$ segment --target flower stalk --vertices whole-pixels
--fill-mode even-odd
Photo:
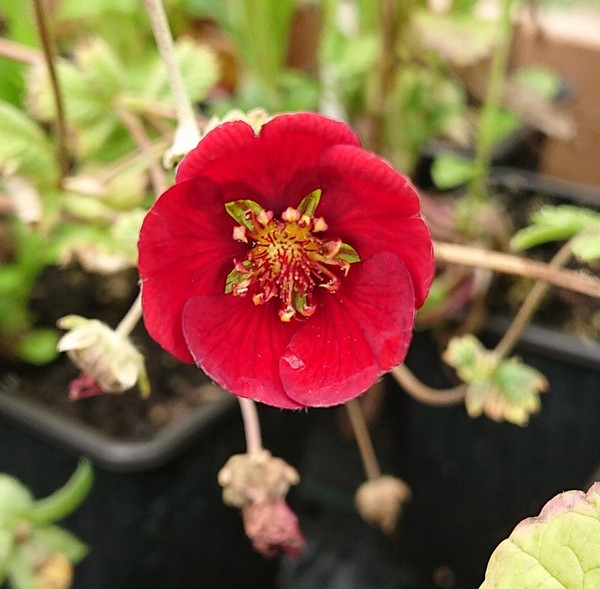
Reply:
[[[48,71],[52,93],[56,111],[55,130],[57,146],[57,165],[59,173],[58,182],[58,186],[61,187],[64,179],[67,174],[69,165],[66,141],[67,134],[66,129],[66,120],[63,100],[55,64],[56,52],[52,36],[48,24],[46,9],[46,4],[41,0],[34,0],[33,3],[35,14],[36,25],[42,46],[44,59]]]
[[[255,402],[251,399],[239,397],[238,398],[243,421],[246,440],[247,452],[250,455],[256,455],[260,453],[262,449],[262,441],[260,425]]]
[[[468,202],[475,206],[486,201],[485,183],[491,162],[494,139],[493,131],[494,127],[494,120],[501,102],[504,82],[508,66],[512,33],[511,11],[513,0],[502,0],[501,5],[500,25],[501,31],[500,44],[495,53],[492,60],[485,99],[480,112],[477,138],[475,149],[475,173],[473,179],[469,182],[465,197]]]
[[[165,154],[165,164],[171,168],[175,161],[194,147],[200,139],[200,132],[191,101],[186,91],[181,72],[176,57],[172,35],[168,23],[162,0],[143,0],[151,21],[153,32],[158,49],[166,69],[170,87],[174,102],[177,124],[173,145],[170,151]]]
[[[363,413],[361,408],[360,403],[357,399],[352,399],[345,404],[346,408],[353,431],[358,445],[366,475],[369,480],[373,480],[378,479],[381,475],[381,471],[374,448]]]

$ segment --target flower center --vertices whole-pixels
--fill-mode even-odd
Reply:
[[[333,293],[339,289],[341,277],[347,275],[352,262],[360,261],[355,250],[338,239],[319,237],[315,235],[328,230],[324,218],[312,216],[321,192],[317,191],[304,199],[297,208],[290,207],[283,212],[280,219],[275,219],[272,211],[266,211],[252,201],[237,201],[226,205],[228,212],[237,220],[241,220],[242,224],[234,228],[233,239],[250,244],[251,248],[243,260],[235,260],[234,268],[227,278],[225,292],[238,296],[251,296],[255,305],[264,304],[274,298],[280,299],[279,318],[286,323],[293,318],[310,317],[315,311],[313,292],[315,287],[321,287]]]

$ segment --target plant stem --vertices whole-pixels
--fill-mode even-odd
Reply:
[[[63,101],[58,78],[55,66],[55,59],[56,53],[51,33],[48,25],[44,0],[33,0],[37,28],[42,46],[44,58],[49,75],[56,112],[55,129],[57,145],[57,164],[59,172],[58,185],[61,188],[63,180],[67,174],[69,166],[66,143],[66,125]]]
[[[366,475],[369,480],[377,479],[381,476],[381,472],[374,448],[359,401],[356,398],[347,402],[345,406],[351,423],[361,456]]]
[[[249,455],[258,454],[262,449],[262,442],[260,426],[256,406],[253,400],[246,398],[238,397],[240,407],[244,426],[246,440],[247,452]]]
[[[154,191],[157,196],[163,193],[168,188],[164,171],[157,160],[153,156],[153,146],[147,135],[143,126],[137,117],[124,108],[118,110],[119,117],[133,138],[140,150],[146,158],[148,163],[150,176]]]
[[[133,330],[141,318],[142,317],[141,294],[138,294],[133,304],[119,323],[115,330],[117,334],[125,337],[129,335]]]
[[[435,257],[437,261],[467,266],[485,268],[495,271],[509,274],[520,275],[552,284],[556,286],[593,297],[600,297],[600,279],[569,270],[561,270],[551,264],[538,262],[512,255],[474,247],[444,242],[434,241],[434,248]]]
[[[395,86],[395,76],[397,65],[396,44],[401,31],[406,28],[408,10],[405,6],[406,0],[382,0],[378,22],[381,44],[381,51],[378,63],[376,64],[369,84],[367,84],[366,111],[368,124],[366,137],[364,138],[365,148],[378,153],[382,152],[385,112],[388,100]],[[412,5],[412,1],[407,4]]]
[[[47,525],[62,519],[74,511],[82,502],[88,494],[92,486],[94,477],[93,470],[90,461],[84,458],[79,460],[77,468],[65,485],[46,498],[35,501],[31,507],[27,509],[24,515],[28,520],[39,525]]]
[[[190,146],[190,149],[196,145],[200,139],[200,132],[191,101],[186,91],[181,72],[177,60],[172,35],[168,23],[162,0],[143,0],[151,21],[153,32],[158,49],[166,69],[170,87],[173,96],[176,115],[178,121],[174,144],[183,141]]]
[[[546,282],[537,281],[531,289],[514,319],[506,332],[500,342],[496,345],[495,350],[499,357],[505,356],[512,351],[524,329],[539,306],[550,287],[550,285]],[[558,268],[566,264],[571,258],[571,251],[570,242],[567,242],[557,253],[550,262],[549,266],[553,268]]]
[[[475,175],[468,185],[465,197],[467,202],[476,205],[487,200],[485,184],[492,157],[494,142],[494,120],[501,102],[502,93],[508,65],[512,35],[511,8],[514,0],[502,0],[501,4],[500,27],[500,43],[492,59],[485,99],[481,107],[478,124],[478,130],[475,149]]]
[[[457,404],[464,400],[467,388],[466,384],[461,384],[451,388],[439,389],[430,387],[421,382],[404,364],[394,367],[391,373],[394,378],[404,389],[409,394],[418,401],[434,406],[448,406]]]
[[[35,65],[43,61],[43,56],[38,50],[16,42],[0,37],[0,56],[16,61],[31,65]]]

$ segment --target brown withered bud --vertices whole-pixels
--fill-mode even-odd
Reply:
[[[362,518],[367,522],[378,527],[386,534],[391,534],[394,530],[401,513],[403,505],[410,500],[411,492],[407,484],[395,477],[388,475],[383,475],[375,479],[367,481],[360,486],[355,495],[355,504]]]
[[[285,497],[290,487],[299,482],[299,476],[296,470],[281,459],[272,456],[270,452],[264,449],[259,452],[250,454],[241,454],[232,456],[218,474],[218,482],[223,488],[223,500],[226,504],[242,508],[249,504],[269,502],[275,499]]]

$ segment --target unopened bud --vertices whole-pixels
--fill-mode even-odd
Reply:
[[[147,396],[149,392],[149,385],[145,368],[143,355],[136,349],[127,337],[119,334],[103,323],[94,319],[88,319],[74,315],[70,315],[58,320],[58,327],[69,330],[58,342],[58,350],[67,353],[72,362],[86,374],[92,377],[96,382],[101,390],[106,393],[121,393],[133,387],[137,383],[143,396]]]
[[[362,518],[369,523],[377,526],[386,534],[392,533],[395,528],[403,506],[411,497],[410,488],[401,479],[388,475],[384,475],[375,479],[367,481],[360,486],[355,495],[355,504]]]

